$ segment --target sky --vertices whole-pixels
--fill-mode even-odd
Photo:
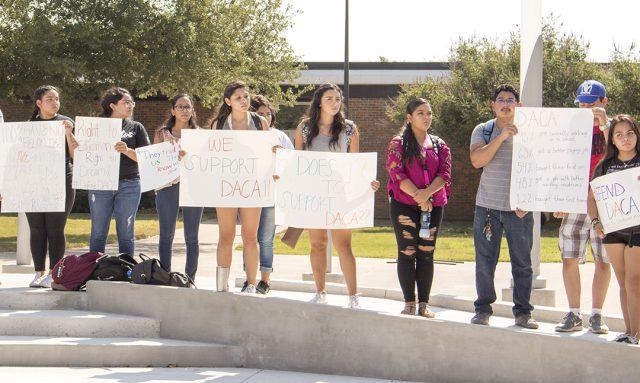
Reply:
[[[521,19],[519,0],[350,0],[350,61],[379,61],[381,56],[391,61],[446,61],[452,44],[460,37],[483,36],[500,41],[517,29]],[[561,31],[579,36],[590,43],[589,60],[599,62],[608,62],[616,46],[626,51],[634,40],[636,45],[640,44],[640,27],[637,23],[640,12],[640,4],[632,0],[541,0],[543,16],[555,15],[562,24]],[[294,17],[294,25],[286,34],[297,55],[305,61],[342,61],[344,57],[344,28],[345,0],[283,0],[301,12]]]

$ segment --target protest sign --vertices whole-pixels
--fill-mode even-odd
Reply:
[[[75,136],[79,145],[75,150],[74,156],[73,179],[73,188],[91,190],[117,190],[119,181],[120,153],[115,150],[115,144],[121,140],[122,119],[110,118],[76,117]]]
[[[374,192],[369,184],[376,179],[377,161],[377,153],[340,153],[300,151],[279,149],[276,156],[276,174],[279,178],[276,184],[276,202],[275,206],[276,224],[301,228],[326,229],[347,229],[373,226],[374,212]]]
[[[0,123],[0,194],[2,198],[1,208],[3,213],[10,212],[63,212],[65,208],[66,187],[65,170],[65,131],[62,121],[55,121],[33,122]]]
[[[141,192],[145,192],[151,190],[156,189],[173,181],[180,176],[179,153],[178,143],[174,144],[166,141],[161,143],[142,147],[135,149],[136,153],[140,176],[141,188]]]
[[[599,214],[599,218],[603,226],[605,234],[619,230],[635,226],[640,225],[640,167],[636,167],[630,169],[618,171],[610,174],[595,178],[591,183],[591,186]]]
[[[280,144],[275,131],[254,131],[208,130],[200,129],[198,130],[182,130],[181,147],[186,153],[181,162],[180,175],[181,179],[180,196],[180,206],[211,207],[258,207],[273,206],[273,167],[274,161],[273,146]]]
[[[510,203],[512,210],[517,208],[527,211],[560,211],[570,213],[586,214],[593,121],[593,114],[590,109],[570,108],[515,108],[515,122],[518,132],[513,138],[513,150],[511,180]]]

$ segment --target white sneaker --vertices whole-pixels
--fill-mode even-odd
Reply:
[[[348,308],[356,308],[354,309],[360,308],[359,300],[359,296],[357,295],[350,295],[349,297],[349,301]]]
[[[36,272],[32,281],[30,282],[29,287],[33,288],[37,288],[41,287],[40,285],[40,281],[43,277],[43,273],[41,272]]]
[[[243,288],[243,293],[251,294],[255,294],[256,292],[256,286],[252,284],[248,284],[244,290]]]
[[[40,287],[45,288],[51,288],[52,278],[50,274],[46,274],[43,278],[40,279],[40,284],[39,282]]]
[[[309,302],[310,303],[322,304],[326,304],[327,303],[326,296],[326,292],[322,291],[324,292],[317,292],[314,296]]]

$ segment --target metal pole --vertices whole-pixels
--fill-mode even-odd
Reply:
[[[349,115],[349,53],[349,0],[345,0],[345,7],[346,5],[345,14],[345,45],[344,68],[344,81],[343,88],[345,108],[345,114],[348,119]]]
[[[520,72],[521,97],[523,106],[534,107],[542,107],[543,65],[542,17],[541,0],[521,0],[521,27]],[[531,254],[533,273],[533,288],[546,288],[546,280],[540,277],[540,248],[541,224],[540,212],[534,212],[533,243]]]

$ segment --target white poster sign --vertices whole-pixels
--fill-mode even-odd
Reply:
[[[340,153],[303,151],[279,149],[276,156],[276,174],[280,177],[276,183],[276,223],[279,225],[302,228],[323,229],[348,229],[366,227],[372,227],[374,223],[374,192],[369,184],[376,179],[377,163],[377,153]]]
[[[4,123],[0,124],[0,194],[2,198],[1,207],[3,213],[10,212],[63,212],[65,207],[66,188],[65,183],[65,131],[62,121],[47,121],[45,122],[26,122]]]
[[[156,189],[173,181],[180,176],[179,149],[178,144],[166,141],[161,143],[142,147],[135,149],[136,152],[141,184],[141,192],[145,192],[151,190]]]
[[[280,144],[274,131],[253,131],[209,130],[200,129],[196,130],[182,130],[181,148],[187,153],[180,162],[180,206],[211,207],[262,207],[274,205],[273,188],[274,160],[273,147]]]
[[[75,136],[79,144],[74,153],[73,184],[73,189],[100,190],[117,190],[119,181],[120,153],[115,150],[115,144],[121,140],[122,119],[110,118],[82,117],[76,117]]]
[[[590,109],[568,108],[515,108],[515,122],[518,132],[513,138],[513,151],[511,181],[510,202],[512,210],[517,208],[527,211],[559,211],[571,213],[586,213],[589,182],[589,172],[593,123],[593,114]]]
[[[591,182],[591,186],[597,205],[600,221],[602,222],[605,234],[619,230],[639,225],[640,221],[640,167],[628,169],[616,172],[596,178]]]

